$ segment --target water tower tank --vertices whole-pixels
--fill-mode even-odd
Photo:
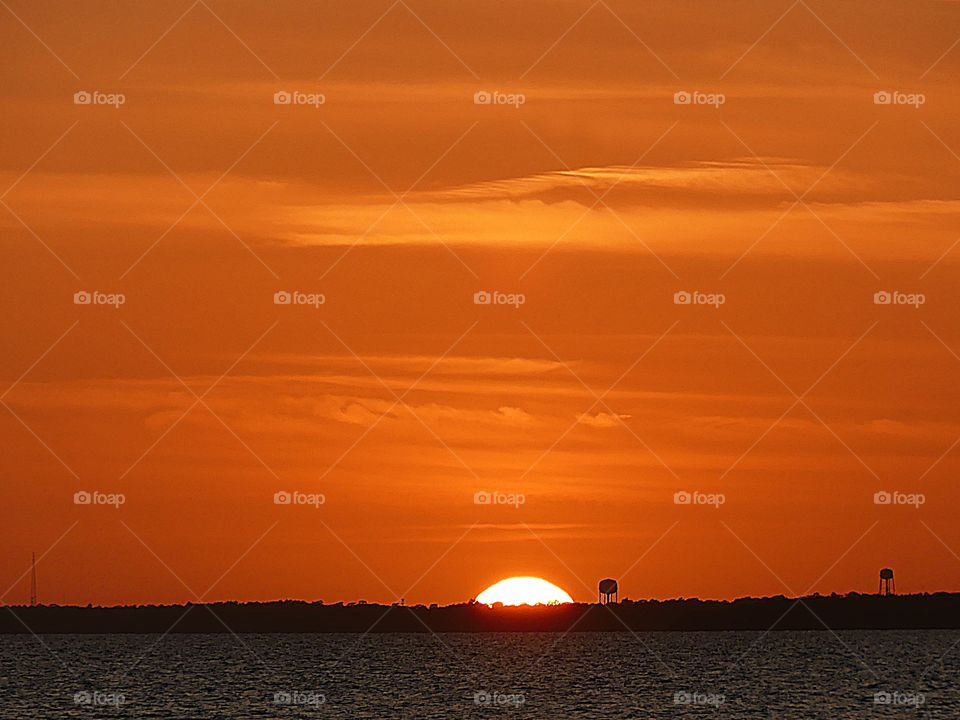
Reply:
[[[884,595],[896,594],[895,587],[894,574],[892,568],[882,568],[880,571],[880,579],[879,594]]]
[[[609,578],[599,581],[599,602],[602,604],[606,604],[612,602],[618,602],[618,584],[616,580]]]

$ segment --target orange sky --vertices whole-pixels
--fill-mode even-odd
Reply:
[[[900,591],[960,590],[957,471],[960,467],[960,315],[956,313],[960,230],[959,3],[689,2],[526,0],[515,2],[225,2],[130,4],[8,0],[2,9],[0,149],[2,448],[0,591],[4,602],[25,602],[30,551],[40,554],[41,601],[86,604],[289,598],[450,603],[465,600],[504,576],[536,574],[589,601],[601,576],[621,578],[621,596],[661,598],[874,591],[878,567],[894,566]],[[277,290],[324,294],[323,307],[274,305]],[[125,495],[121,509],[73,504],[82,490]],[[124,294],[121,308],[73,304],[75,291]],[[478,290],[524,294],[521,307],[474,305]],[[324,494],[321,508],[273,504],[281,490]],[[675,505],[677,491],[724,494],[723,507]],[[874,305],[877,291],[924,294],[921,307]],[[922,507],[875,505],[875,492],[923,493]],[[723,294],[722,307],[675,305],[677,291]],[[273,104],[277,90],[324,94],[321,106]],[[474,104],[478,90],[525,95],[519,107]],[[524,494],[520,507],[474,504],[477,491]],[[124,94],[122,106],[73,104],[76,91]],[[723,94],[722,106],[674,104],[680,91]],[[877,91],[923,94],[923,104],[874,104]]]

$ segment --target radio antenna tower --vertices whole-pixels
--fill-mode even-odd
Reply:
[[[30,606],[33,607],[38,605],[37,590],[37,583],[36,562],[35,551],[32,555],[31,580],[30,593]]]

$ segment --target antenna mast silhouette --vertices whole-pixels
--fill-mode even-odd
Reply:
[[[36,558],[35,552],[32,555],[31,578],[30,595],[30,599],[29,603],[31,607],[38,606],[37,587]]]

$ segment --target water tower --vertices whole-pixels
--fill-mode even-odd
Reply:
[[[599,600],[600,604],[618,603],[618,584],[616,580],[608,578],[600,581],[598,590],[599,594]]]
[[[896,595],[893,569],[888,568],[884,568],[880,570],[879,577],[880,577],[879,594],[881,595]]]

